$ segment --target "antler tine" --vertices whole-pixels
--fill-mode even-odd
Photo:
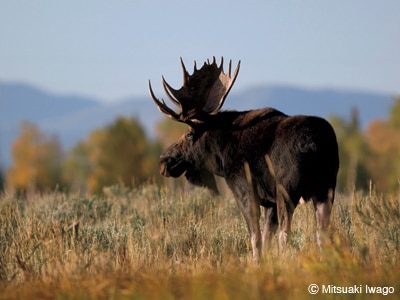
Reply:
[[[235,79],[233,80],[235,80],[238,74],[240,67],[241,61],[239,60],[237,65],[235,69],[235,71],[232,77]],[[233,81],[232,84],[234,83]]]
[[[188,79],[189,75],[184,64],[182,57],[180,57],[181,64],[182,68],[183,76],[183,85],[185,85]]]
[[[207,57],[207,64],[210,65],[215,64],[216,63],[216,59],[214,55],[211,64],[210,61]]]
[[[166,81],[163,75],[162,78],[162,82],[164,90],[166,93],[168,97],[171,101],[173,103],[179,108],[182,109],[182,106],[180,102],[174,97],[173,92],[175,92],[175,88],[174,90]]]
[[[232,60],[230,60],[229,63],[228,70],[228,74],[230,78],[231,76],[231,68]]]
[[[161,99],[161,101],[156,97],[152,89],[150,79],[148,84],[150,93],[152,99],[155,103],[160,111],[161,112],[167,116],[169,118],[176,121],[180,121],[180,114],[178,114],[168,107],[163,99]]]

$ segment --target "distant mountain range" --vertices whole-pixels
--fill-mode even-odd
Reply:
[[[19,83],[0,83],[0,167],[6,167],[10,165],[11,159],[10,151],[12,142],[18,135],[21,122],[28,121],[37,124],[41,130],[58,136],[63,146],[67,149],[74,146],[77,142],[83,139],[95,128],[103,127],[110,123],[119,116],[132,116],[137,118],[141,123],[150,137],[154,137],[154,127],[163,117],[148,96],[130,98],[112,103],[105,103],[93,98],[74,95],[60,95],[50,93],[30,85]],[[393,102],[393,96],[389,95],[362,91],[354,91],[335,89],[321,89],[315,90],[289,86],[265,85],[259,85],[236,92],[232,91],[224,105],[224,109],[246,110],[263,107],[273,107],[290,115],[297,114],[317,115],[327,118],[333,114],[345,118],[349,118],[352,107],[358,108],[361,126],[365,128],[370,121],[377,118],[386,118]],[[159,88],[159,97],[165,97]]]

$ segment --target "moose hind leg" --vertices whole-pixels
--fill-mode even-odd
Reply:
[[[280,183],[277,187],[277,210],[278,214],[279,232],[279,249],[281,253],[285,249],[290,233],[291,222],[294,211],[294,206],[291,200],[291,198],[286,190]]]
[[[324,196],[325,197],[313,197],[313,202],[315,210],[316,219],[317,225],[317,231],[316,235],[317,241],[319,248],[322,248],[323,242],[323,238],[327,231],[330,224],[330,217],[332,209],[334,198],[334,189],[330,188]]]
[[[263,228],[262,233],[262,246],[263,254],[269,247],[270,249],[272,239],[277,230],[278,226],[277,212],[277,208],[276,205],[274,205],[270,207],[264,207],[264,212],[265,216]]]

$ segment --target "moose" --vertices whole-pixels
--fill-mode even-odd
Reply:
[[[293,213],[301,199],[313,201],[317,225],[317,242],[321,248],[321,236],[319,231],[326,231],[330,222],[330,216],[334,199],[337,175],[339,167],[338,145],[335,133],[331,125],[321,117],[300,115],[289,116],[273,108],[266,108],[244,111],[223,111],[221,108],[238,75],[240,64],[240,60],[231,76],[231,60],[226,74],[223,69],[223,56],[218,66],[214,56],[212,61],[207,60],[199,70],[194,63],[194,72],[190,75],[181,59],[183,74],[183,86],[179,89],[172,88],[162,75],[162,84],[166,94],[173,104],[178,107],[179,113],[168,107],[163,99],[159,100],[155,95],[149,82],[149,91],[152,99],[162,113],[172,120],[188,124],[188,129],[178,141],[167,148],[160,156],[159,164],[161,176],[177,178],[184,174],[187,180],[195,185],[206,186],[215,191],[217,187],[212,177],[203,174],[214,174],[224,178],[244,216],[249,231],[254,263],[258,263],[262,254],[266,251],[271,240],[279,226],[279,248],[283,249],[288,240]],[[264,224],[260,229],[261,207],[264,211]]]

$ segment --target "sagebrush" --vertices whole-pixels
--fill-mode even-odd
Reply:
[[[306,204],[296,209],[292,226],[293,233],[285,253],[278,254],[278,244],[277,239],[259,267],[253,266],[251,259],[251,248],[245,223],[232,197],[211,197],[206,190],[198,189],[190,193],[174,192],[156,185],[148,185],[133,190],[118,186],[105,189],[104,196],[68,195],[56,192],[34,196],[29,199],[20,199],[4,194],[0,198],[0,298],[5,299],[184,299],[261,299],[276,296],[281,298],[298,297],[309,298],[307,288],[311,283],[345,285],[365,284],[394,287],[395,293],[400,294],[400,201],[399,197],[355,194],[351,196],[338,195],[333,208],[330,242],[321,252],[316,245],[314,213],[312,205]],[[367,296],[380,298],[380,294],[372,294]],[[365,300],[365,295],[354,295]]]

